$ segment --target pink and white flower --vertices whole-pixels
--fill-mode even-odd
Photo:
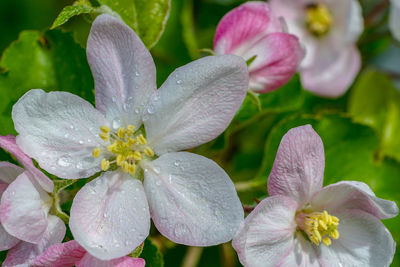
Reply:
[[[389,23],[389,27],[393,36],[396,40],[400,41],[400,1],[398,0],[390,0],[390,4],[391,4],[390,8]]]
[[[276,15],[284,17],[287,23],[289,31],[299,37],[300,41],[304,46],[306,50],[306,55],[300,66],[300,71],[302,83],[304,88],[318,95],[326,97],[337,97],[345,93],[352,83],[360,69],[361,63],[360,55],[355,44],[363,30],[363,21],[361,8],[357,0],[340,0],[336,1],[326,0],[269,0],[271,9]]]
[[[281,20],[274,15],[267,3],[254,1],[245,3],[234,9],[228,13],[222,18],[217,27],[214,42],[214,50],[216,55],[229,54],[234,54],[242,57],[246,60],[250,60],[254,59],[249,66],[250,80],[249,89],[258,93],[266,93],[277,89],[287,83],[297,70],[304,53],[296,36],[284,32]]]
[[[45,92],[41,90],[30,90],[14,105],[12,114],[15,127],[18,132],[17,141],[23,151],[36,160],[43,169],[57,176],[68,179],[91,176],[102,170],[102,174],[85,185],[75,196],[71,209],[70,228],[76,241],[92,255],[102,260],[108,260],[125,256],[142,243],[149,233],[151,215],[155,225],[162,234],[177,243],[196,246],[216,245],[231,240],[243,220],[243,210],[233,184],[225,171],[212,161],[199,155],[180,151],[194,147],[212,140],[225,130],[244,99],[248,85],[248,72],[244,59],[233,55],[206,57],[188,64],[174,71],[157,91],[155,65],[149,52],[135,33],[121,21],[108,15],[101,15],[94,21],[87,44],[87,56],[94,77],[96,108],[86,101],[67,92]]]
[[[377,198],[369,187],[364,183],[352,181],[343,181],[322,188],[324,169],[324,151],[323,144],[320,138],[310,125],[293,128],[282,138],[271,173],[268,180],[268,191],[270,196],[263,200],[249,215],[233,240],[233,245],[239,256],[241,262],[245,267],[272,266],[389,266],[395,251],[395,244],[391,235],[380,220],[395,217],[398,213],[398,208],[394,202]]]
[[[41,187],[40,183],[44,184],[49,188],[53,188],[53,182],[48,178],[44,174],[34,167],[32,160],[20,150],[16,144],[14,136],[0,136],[0,146],[10,152],[24,167],[24,169],[8,162],[0,162],[0,192],[1,196],[0,213],[0,250],[9,250],[5,261],[2,266],[29,266],[31,262],[49,246],[53,244],[61,242],[66,232],[66,228],[62,220],[55,216],[48,213],[52,205],[52,199],[46,191]]]
[[[107,261],[103,261],[96,258],[92,256],[82,247],[74,240],[67,242],[53,245],[47,248],[45,252],[36,258],[32,264],[32,266],[37,267],[70,267],[74,266],[79,267],[87,267],[91,266],[102,267],[145,267],[145,261],[140,258],[134,258],[127,256]]]

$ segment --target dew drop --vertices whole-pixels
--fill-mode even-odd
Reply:
[[[78,143],[80,144],[84,144],[84,141],[83,140],[79,140]]]
[[[103,215],[104,218],[107,218],[108,216],[107,212],[106,214],[105,212]]]
[[[59,158],[57,162],[59,166],[63,167],[67,167],[71,165],[71,157],[69,156],[63,156]]]
[[[178,160],[177,159],[174,163],[174,166],[178,167],[180,165],[180,161]]]
[[[135,108],[134,111],[136,114],[139,114],[139,108]]]
[[[136,78],[137,77],[140,75],[138,71],[136,71],[135,74]]]
[[[182,80],[177,80],[176,83],[178,84],[182,84]]]
[[[154,112],[154,107],[151,105],[149,105],[147,109],[148,114],[154,114],[155,110]]]
[[[112,122],[112,126],[116,131],[120,126],[121,128],[122,122],[120,118],[119,118],[115,118]]]

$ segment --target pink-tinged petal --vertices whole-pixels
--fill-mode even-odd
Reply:
[[[143,119],[148,139],[150,145],[158,155],[168,152],[182,150],[194,147],[212,140],[225,130],[243,101],[248,87],[248,72],[246,64],[242,58],[232,55],[224,55],[222,56],[211,56],[202,58],[175,70],[168,78],[159,90],[153,95],[144,115]]]
[[[104,113],[110,121],[123,115],[125,122],[133,124],[137,127],[141,125],[141,120],[140,116],[150,96],[156,90],[156,72],[154,63],[151,55],[135,32],[120,20],[108,15],[101,15],[97,17],[92,26],[87,45],[87,56],[95,81],[95,85],[96,107]]]
[[[166,153],[145,166],[144,183],[146,194],[148,198],[153,221],[158,230],[169,239],[177,243],[194,246],[210,246],[226,242],[232,239],[243,220],[243,209],[232,182],[224,170],[214,162],[202,156],[186,152]]]
[[[3,184],[7,185],[13,182],[18,176],[24,172],[24,171],[25,170],[20,167],[15,165],[8,162],[0,162],[0,183]],[[4,191],[3,189],[2,193]]]
[[[67,242],[53,245],[47,248],[44,253],[37,257],[33,262],[33,266],[42,267],[64,267],[75,266],[77,262],[79,262],[85,255],[87,253],[85,249],[78,244],[79,243],[74,240]]]
[[[243,225],[234,238],[232,244],[238,254],[240,262],[245,266],[252,267],[276,266],[286,258],[294,250],[294,236],[296,228],[295,217],[297,205],[292,199],[280,195],[267,198],[261,202],[256,207],[245,220]]]
[[[54,188],[54,184],[48,177],[35,167],[33,163],[31,158],[26,155],[18,146],[16,143],[15,137],[12,135],[5,136],[0,136],[0,147],[12,154],[16,158],[19,163],[23,165],[25,169],[29,170],[32,174],[32,178],[37,180],[38,183],[48,192],[52,192]],[[17,177],[15,175],[14,179]]]
[[[119,258],[107,261],[103,261],[98,259],[94,257],[89,254],[86,254],[81,261],[78,262],[76,266],[79,267],[87,267],[91,266],[102,267],[143,267],[145,266],[145,262],[143,259],[139,258],[132,258],[128,256],[126,256]]]
[[[289,81],[296,71],[304,55],[304,51],[300,45],[298,38],[293,35],[284,33],[273,33],[266,36],[257,42],[242,55],[245,59],[249,59],[254,56],[257,56],[249,67],[250,77],[250,89],[259,93],[265,93],[277,89]]]
[[[326,210],[333,213],[342,210],[350,209],[353,210],[361,210],[370,214],[380,219],[385,219],[394,217],[398,215],[398,208],[395,202],[375,197],[370,188],[365,184],[360,182],[344,181],[325,187],[314,196],[311,202],[312,208],[316,210]]]
[[[309,124],[291,129],[284,135],[282,139],[276,155],[275,161],[268,180],[268,189],[269,195],[283,195],[291,198],[297,202],[300,207],[304,206],[311,198],[313,194],[321,189],[323,180],[324,168],[325,163],[324,158],[324,147],[321,139]]]
[[[396,0],[391,0],[390,14],[389,17],[389,27],[394,38],[396,38],[399,42],[400,40],[400,1]]]
[[[116,171],[114,172],[106,172],[99,177],[86,184],[75,196],[71,209],[71,213],[69,226],[76,241],[88,251],[92,255],[102,260],[108,260],[125,256],[131,252],[145,240],[149,233],[150,223],[150,216],[147,202],[143,187],[140,181],[134,179],[126,173]]]
[[[269,33],[274,32],[282,32],[282,27],[280,21],[272,13],[267,3],[254,1],[256,2],[248,2],[239,6],[228,13],[222,18],[217,27],[214,42],[214,50],[216,54],[234,54],[239,55],[255,42],[259,40]]]
[[[46,93],[41,90],[30,90],[14,105],[12,115],[16,130],[19,134],[17,137],[17,143],[22,150],[28,155],[36,160],[42,168],[49,172],[62,178],[72,179],[83,177],[89,177],[100,170],[100,159],[92,157],[92,151],[95,147],[99,147],[103,142],[98,135],[100,132],[99,126],[108,124],[103,115],[93,107],[90,103],[79,97],[66,92],[54,92]]]
[[[295,235],[293,250],[286,257],[281,260],[277,266],[282,267],[288,266],[309,267],[325,267],[325,265],[322,265],[320,257],[318,254],[314,245],[312,245],[310,241],[305,239],[302,233],[298,232]],[[266,266],[261,266],[264,267]]]
[[[0,225],[0,251],[8,250],[18,244],[20,241],[19,239],[9,234],[5,230],[1,224]]]
[[[302,68],[300,71],[302,84],[305,89],[312,92],[317,95],[327,97],[338,97],[344,94],[353,82],[359,71],[361,66],[361,60],[359,52],[355,46],[350,46],[340,50],[334,58],[328,51],[329,56],[324,56],[328,53],[323,53],[316,55],[315,60],[312,65],[306,68]]]
[[[350,210],[341,213],[335,214],[340,220],[338,230],[341,236],[336,240],[332,240],[332,244],[328,247],[321,245],[319,247],[323,265],[328,266],[389,266],[393,259],[396,247],[395,243],[390,233],[380,221],[374,216],[360,210]]]
[[[358,0],[338,0],[334,1],[327,1],[327,7],[331,12],[334,19],[334,23],[331,31],[329,34],[330,41],[337,43],[341,45],[352,45],[356,43],[363,31],[364,27],[364,23],[362,13],[362,9],[360,4]]]
[[[52,202],[51,198],[47,194],[40,186],[35,185],[33,181],[29,178],[28,173],[24,172],[13,182],[11,183],[3,194],[1,199],[0,212],[0,219],[3,226],[8,233],[24,241],[34,243],[38,243],[43,237],[48,226],[47,214]]]
[[[22,241],[17,245],[8,251],[7,257],[2,266],[5,267],[16,267],[14,266],[25,267],[32,266],[34,259],[41,254],[50,246],[57,243],[60,243],[64,237],[66,230],[65,224],[61,221],[58,217],[50,215],[48,219],[48,226],[43,237],[38,244],[34,244]]]

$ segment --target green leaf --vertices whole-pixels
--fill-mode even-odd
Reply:
[[[400,93],[395,87],[389,78],[382,74],[372,70],[368,70],[359,79],[353,89],[348,102],[348,111],[351,115],[354,121],[372,127],[377,133],[381,140],[379,146],[378,157],[388,156],[400,161],[400,140],[397,135],[400,131]]]
[[[70,6],[66,6],[61,12],[56,19],[50,29],[53,29],[62,25],[68,21],[71,18],[78,15],[83,14],[87,14],[96,12],[96,8],[92,7],[91,3],[89,1],[85,0],[79,0],[74,3],[74,4]]]
[[[153,47],[159,40],[164,30],[166,22],[168,18],[171,2],[170,0],[98,0],[99,3],[108,7],[119,15],[124,21],[128,25],[138,34],[148,49]]]
[[[81,96],[88,100],[93,102],[93,90],[94,86],[93,79],[86,58],[86,53],[79,45],[74,42],[71,34],[65,33],[56,30],[47,32],[43,34],[38,31],[25,31],[20,34],[19,39],[11,44],[5,51],[0,62],[0,67],[7,70],[5,73],[0,74],[0,123],[2,126],[0,130],[0,134],[6,134],[15,133],[11,117],[11,112],[13,104],[24,94],[31,89],[36,88],[40,88],[46,91],[55,90],[64,90]]]
[[[143,251],[142,252],[140,256],[140,257],[144,259],[146,263],[146,267],[163,267],[164,265],[164,261],[163,256],[158,247],[152,242],[150,238],[147,238],[144,243]]]

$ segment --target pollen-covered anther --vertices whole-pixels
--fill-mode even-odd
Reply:
[[[147,140],[142,133],[135,134],[135,128],[132,124],[126,127],[119,127],[116,131],[112,131],[106,126],[101,126],[99,136],[103,141],[107,142],[106,149],[95,148],[92,152],[93,157],[98,158],[103,153],[105,157],[101,161],[101,169],[104,171],[108,170],[112,165],[119,167],[125,172],[134,175],[136,171],[138,163],[146,157],[154,157],[154,152],[147,144]]]
[[[310,212],[312,213],[304,212],[298,214],[296,219],[299,229],[305,232],[309,238],[314,244],[318,245],[322,242],[323,244],[327,246],[331,245],[333,239],[339,239],[339,232],[337,228],[339,224],[339,220],[336,216],[329,215],[327,211],[322,212]]]
[[[317,36],[321,36],[327,33],[329,30],[332,24],[332,16],[330,12],[325,5],[321,4],[311,4],[307,6],[306,11],[306,23],[309,30],[313,35]]]

